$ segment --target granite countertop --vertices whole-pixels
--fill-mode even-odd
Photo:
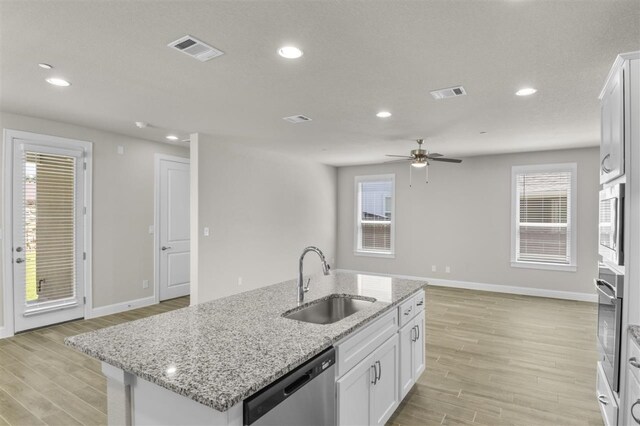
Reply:
[[[305,304],[334,294],[341,294],[375,298],[376,302],[369,307],[333,324],[320,325],[283,318],[282,314],[297,307],[296,280],[291,280],[186,308],[67,338],[67,345],[98,359],[219,411],[225,411],[351,333],[389,310],[424,286],[426,282],[334,271],[330,276],[312,276],[309,292],[305,294]]]
[[[632,337],[639,346],[640,346],[640,325],[629,325],[629,332]]]

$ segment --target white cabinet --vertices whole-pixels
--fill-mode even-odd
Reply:
[[[626,374],[626,381],[625,401],[624,405],[625,409],[625,425],[640,425],[640,349],[632,339],[629,339],[628,344],[628,353],[629,357],[627,361]]]
[[[601,105],[601,134],[600,157],[600,183],[603,184],[624,174],[624,125],[625,121],[624,106],[624,77],[625,67],[621,66],[613,70],[607,82],[602,94]]]
[[[395,334],[337,381],[338,415],[338,425],[384,425],[398,406],[399,402],[398,395],[398,336]]]
[[[601,362],[597,362],[596,395],[599,405],[604,425],[605,426],[616,426],[618,423],[618,407],[617,402],[608,384],[606,376],[602,367]]]
[[[400,401],[404,398],[420,376],[424,372],[425,366],[425,346],[424,335],[425,313],[422,309],[419,314],[401,328],[399,333],[400,341],[400,363],[399,368],[400,390]]]

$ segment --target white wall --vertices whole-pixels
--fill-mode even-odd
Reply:
[[[198,303],[297,277],[298,259],[305,246],[317,245],[330,261],[336,256],[336,203],[337,173],[334,167],[241,146],[222,143],[210,136],[199,134],[196,151],[192,145],[192,171],[196,170],[193,164],[198,163],[198,201],[199,207],[198,224],[198,272],[197,285]],[[305,261],[305,271],[320,272],[320,261],[311,254]],[[203,237],[203,227],[210,227],[210,237]],[[242,277],[242,286],[238,285],[238,277]]]
[[[88,141],[93,143],[93,306],[98,307],[153,296],[153,286],[143,290],[141,281],[146,279],[153,284],[153,235],[148,233],[148,227],[154,224],[154,153],[162,153],[188,157],[190,151],[186,148],[134,138],[68,124],[7,113],[0,113],[0,127]],[[117,154],[117,145],[124,145],[124,155]],[[0,286],[0,310],[2,307],[2,292]],[[0,325],[4,315],[0,311]]]
[[[338,168],[338,267],[345,269],[509,286],[587,294],[594,293],[592,281],[597,272],[598,148],[583,149],[474,157],[464,159],[462,165],[431,162],[429,184],[424,184],[424,171],[413,172],[413,188],[408,185],[409,165],[399,163]],[[514,268],[510,266],[511,184],[511,169],[512,165],[559,163],[576,162],[578,166],[577,272],[564,272]],[[354,177],[359,175],[396,173],[396,259],[373,258],[354,255]],[[451,273],[444,273],[446,264],[450,266]],[[437,272],[431,272],[431,265],[437,265]]]

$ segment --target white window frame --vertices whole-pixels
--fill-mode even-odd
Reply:
[[[387,258],[395,258],[395,201],[396,195],[395,178],[395,174],[383,174],[381,175],[374,175],[356,176],[354,180],[355,222],[354,231],[354,254],[358,256],[378,257]],[[390,251],[381,251],[363,250],[361,247],[361,206],[360,183],[375,181],[380,181],[383,180],[391,180],[392,184],[391,211]]]
[[[560,163],[556,164],[528,165],[512,166],[511,185],[511,267],[566,271],[573,272],[577,271],[577,165],[576,163]],[[516,259],[517,247],[517,229],[519,210],[519,200],[517,196],[517,175],[525,173],[546,173],[560,172],[571,172],[571,193],[569,218],[570,222],[570,255],[569,264],[548,263],[525,261],[519,261]]]

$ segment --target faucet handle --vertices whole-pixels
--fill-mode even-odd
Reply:
[[[307,281],[307,282],[303,289],[305,293],[309,291],[310,279],[309,277]]]

